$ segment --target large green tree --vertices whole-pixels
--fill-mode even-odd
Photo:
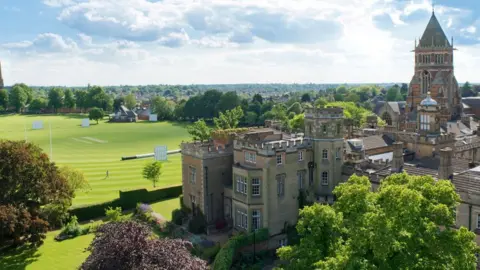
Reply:
[[[64,106],[71,109],[75,107],[75,99],[72,90],[68,89],[66,89],[64,93]]]
[[[0,109],[7,110],[8,108],[8,103],[9,105],[8,98],[8,94],[7,90],[3,89],[0,89]]]
[[[206,141],[211,138],[210,137],[211,130],[207,125],[203,119],[197,121],[191,125],[187,127],[187,131],[190,135],[194,141]]]
[[[104,115],[104,111],[100,108],[93,107],[89,112],[89,119],[91,120],[95,120],[97,124],[99,120],[103,119]]]
[[[57,110],[63,106],[63,102],[64,96],[63,90],[60,88],[51,88],[48,94],[48,103],[49,107],[53,109],[55,113]]]
[[[81,90],[77,90],[76,89],[75,94],[76,107],[81,109],[82,110],[86,110],[88,107],[88,103],[87,98],[88,94],[87,91]]]
[[[17,112],[21,112],[21,111],[28,103],[27,104],[28,98],[28,91],[26,87],[24,87],[24,84],[15,84],[12,88],[9,94],[9,99],[10,105],[14,107]]]
[[[47,108],[48,106],[48,101],[42,98],[36,98],[30,103],[29,110],[29,111],[34,112],[39,112],[42,110]]]
[[[239,106],[241,101],[236,92],[235,91],[231,91],[222,95],[218,103],[216,108],[218,112],[224,112],[228,110],[234,109],[235,107]]]
[[[157,114],[157,118],[159,121],[164,120],[169,120],[173,119],[174,109],[175,109],[174,105],[163,97],[157,96],[152,99],[151,104],[151,111],[153,114]]]
[[[337,200],[333,206],[315,204],[300,211],[300,218],[296,228],[301,238],[298,244],[281,248],[277,252],[281,259],[286,261],[285,269],[326,269],[330,270],[359,269],[475,269],[477,260],[475,254],[478,250],[475,240],[475,234],[463,227],[455,229],[455,211],[459,198],[452,183],[446,180],[435,181],[431,176],[412,176],[402,173],[389,176],[383,180],[377,192],[372,191],[370,182],[367,177],[352,176],[346,183],[341,184],[334,190]]]
[[[471,97],[476,95],[476,94],[473,90],[472,85],[467,81],[461,88],[461,93],[462,97]]]
[[[130,93],[129,95],[125,96],[125,106],[129,109],[131,110],[135,108],[137,103],[136,98],[134,94]]]
[[[217,129],[230,129],[237,128],[240,120],[244,115],[242,108],[239,106],[235,108],[234,109],[225,111],[225,113],[220,112],[219,116],[218,118],[214,118],[214,122]]]
[[[61,203],[70,206],[73,195],[73,191],[69,186],[66,179],[60,174],[55,164],[50,161],[48,155],[44,153],[38,146],[21,141],[7,141],[1,140],[0,146],[0,243],[4,244],[8,243],[19,244],[24,241],[31,242],[37,244],[42,242],[49,227],[49,223],[41,217],[41,210],[48,205]]]
[[[88,107],[91,108],[96,107],[100,108],[104,111],[111,111],[113,108],[113,101],[111,97],[105,93],[104,89],[102,87],[98,86],[92,86],[94,87],[90,87],[87,93],[86,102]]]
[[[162,163],[158,161],[154,161],[154,162],[147,163],[143,169],[142,174],[143,178],[150,180],[153,184],[154,189],[156,185],[156,184],[159,180],[162,173]]]

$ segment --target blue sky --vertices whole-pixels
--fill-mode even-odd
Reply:
[[[81,85],[92,84],[109,85],[134,84],[249,83],[267,83],[271,82],[292,83],[324,83],[409,82],[413,72],[413,54],[414,40],[421,36],[431,15],[432,1],[426,0],[217,0],[0,0],[0,58],[5,83],[9,85],[20,82],[35,85]],[[435,12],[448,37],[453,37],[458,50],[455,55],[455,70],[458,81],[479,81],[475,69],[480,61],[480,0],[436,0]]]

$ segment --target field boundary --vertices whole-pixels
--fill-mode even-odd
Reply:
[[[78,221],[87,221],[105,216],[105,209],[111,207],[121,207],[123,211],[135,208],[138,203],[150,203],[179,197],[182,193],[182,185],[176,185],[154,190],[140,189],[125,191],[119,191],[119,198],[109,201],[101,203],[81,206],[69,209],[69,214],[77,216]]]

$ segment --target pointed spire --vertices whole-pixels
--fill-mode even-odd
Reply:
[[[432,15],[420,40],[420,46],[423,47],[429,47],[434,46],[443,47],[446,39],[448,44],[448,39],[445,34],[439,22],[434,13],[432,13]]]

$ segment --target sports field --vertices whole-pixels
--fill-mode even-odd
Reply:
[[[147,153],[153,153],[154,147],[160,145],[167,145],[169,151],[177,149],[182,140],[188,140],[188,134],[184,125],[175,123],[157,122],[115,123],[108,123],[101,121],[96,126],[95,121],[91,121],[91,126],[87,128],[81,127],[81,120],[86,115],[47,115],[9,116],[1,115],[0,120],[0,139],[24,140],[26,135],[27,141],[35,143],[42,147],[46,153],[50,155],[50,124],[52,136],[52,160],[60,165],[67,165],[83,171],[91,187],[90,192],[78,192],[73,202],[74,206],[101,202],[117,198],[119,190],[146,188],[153,188],[152,183],[142,178],[141,171],[146,162],[153,161],[153,158],[125,161],[121,161],[121,157]],[[181,158],[180,154],[168,155],[168,161],[164,163],[163,171],[158,187],[181,184]],[[33,121],[43,121],[44,128],[40,130],[32,130]],[[109,173],[108,179],[106,175],[107,169]]]

